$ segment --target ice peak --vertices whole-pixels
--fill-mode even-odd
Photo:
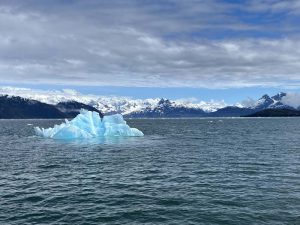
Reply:
[[[265,94],[260,98],[263,99],[268,100],[272,98],[267,94]]]

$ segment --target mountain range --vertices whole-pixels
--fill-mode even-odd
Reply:
[[[97,111],[102,116],[104,115],[98,110],[94,107],[77,102],[69,101],[71,102],[64,102],[53,105],[30,99],[23,98],[18,96],[14,96],[2,95],[0,98],[0,119],[33,119],[31,118],[39,119],[43,118],[48,119],[52,118],[56,119],[61,118],[71,118],[75,117],[79,113],[81,109],[86,109],[92,111]]]
[[[284,99],[288,94],[281,92],[271,97],[268,95],[264,95],[259,99],[248,106],[238,105],[221,107],[217,109],[206,110],[200,107],[186,106],[176,104],[176,102],[165,99],[160,100],[155,107],[147,107],[143,110],[130,113],[128,116],[133,117],[236,117],[252,115],[258,112],[268,109],[272,110],[279,109],[283,109],[282,112],[285,110],[299,110],[300,108],[295,108],[291,106],[284,103]]]
[[[285,99],[288,94],[281,92],[271,97],[268,95],[264,95],[256,101],[252,100],[242,104],[231,105],[227,105],[223,102],[206,102],[194,103],[186,101],[173,101],[165,98],[157,99],[147,99],[143,100],[139,99],[136,100],[123,97],[100,97],[96,98],[92,96],[84,97],[69,97],[57,95],[33,95],[24,97],[20,96],[4,95],[0,95],[0,118],[71,118],[76,116],[79,112],[81,108],[94,111],[98,111],[101,114],[107,115],[117,113],[123,114],[123,116],[133,118],[157,118],[164,117],[168,118],[183,117],[229,117],[252,116],[273,116],[272,112],[276,110],[275,116],[280,114],[281,116],[288,115],[297,115],[299,109],[285,103]],[[264,110],[268,110],[266,114],[259,114],[259,112],[263,112]]]

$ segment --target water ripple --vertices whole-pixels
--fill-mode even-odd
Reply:
[[[58,122],[51,120],[25,121],[27,120],[0,120],[0,224],[167,224],[300,224],[300,118],[283,119],[241,119],[210,119],[166,120],[129,120],[130,125],[141,129],[146,135],[142,138],[118,138],[111,140],[95,140],[68,142],[54,141],[35,137],[30,122],[34,126],[49,127]]]

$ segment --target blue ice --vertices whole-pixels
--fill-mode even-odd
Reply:
[[[56,125],[52,128],[46,128],[48,129],[37,127],[34,128],[36,134],[43,137],[48,138],[65,140],[76,139],[86,139],[98,137],[104,137],[121,136],[125,137],[132,136],[143,136],[144,134],[139,130],[135,128],[131,128],[127,125],[125,120],[123,119],[122,115],[118,114],[108,116],[104,116],[102,120],[97,112],[89,111],[85,110],[81,110],[79,114],[69,122],[66,118],[65,123],[58,125]]]

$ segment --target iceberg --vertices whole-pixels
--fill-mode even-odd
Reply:
[[[121,136],[126,137],[141,136],[145,135],[141,131],[135,128],[132,128],[127,125],[126,122],[120,114],[105,116],[101,119],[99,113],[93,111],[81,110],[79,114],[69,122],[66,118],[65,122],[59,125],[56,125],[52,128],[46,128],[34,127],[36,135],[47,138],[58,139],[62,140],[81,139],[86,139],[100,137],[112,137]]]

